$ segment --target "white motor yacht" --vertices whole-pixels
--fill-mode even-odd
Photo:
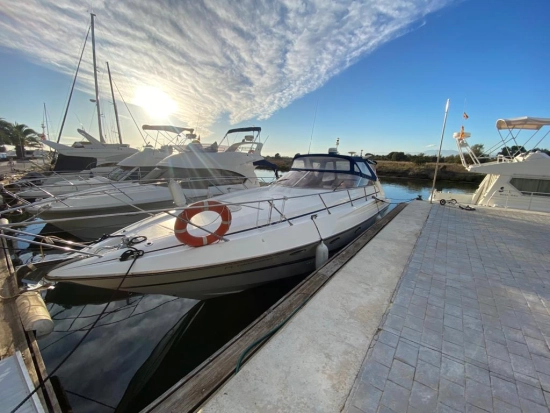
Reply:
[[[497,156],[496,160],[490,162],[482,163],[470,147],[467,141],[471,134],[463,131],[453,134],[456,142],[463,165],[469,172],[487,174],[474,193],[463,194],[435,191],[430,198],[444,205],[446,202],[464,204],[471,206],[475,205],[537,211],[550,212],[550,156],[541,151],[525,151],[524,146],[518,145],[517,136],[522,131],[533,131],[536,135],[544,126],[550,126],[550,118],[521,117],[512,119],[500,119],[495,123],[501,137],[501,145],[505,153]],[[513,144],[512,148],[518,148],[517,153],[511,153],[508,148],[508,144]],[[550,130],[535,143],[535,149]],[[502,131],[507,131],[506,136],[502,136]],[[468,156],[471,163],[467,162]]]
[[[240,291],[275,280],[312,271],[324,255],[344,247],[375,221],[389,206],[372,163],[362,157],[346,156],[328,152],[330,154],[298,155],[294,158],[291,170],[271,186],[222,195],[146,219],[113,234],[109,237],[67,257],[68,261],[49,271],[46,278],[52,281],[70,282],[118,290],[204,299]]]
[[[210,145],[202,145],[198,139],[194,139],[186,145],[178,147],[179,152],[168,157],[157,164],[156,168],[144,177],[143,181],[152,183],[125,183],[102,186],[73,194],[68,198],[51,202],[39,202],[25,208],[31,213],[46,221],[54,220],[55,226],[84,240],[96,240],[104,234],[108,234],[153,214],[145,211],[169,209],[174,206],[173,190],[169,186],[169,179],[178,180],[181,196],[178,204],[183,205],[189,200],[195,200],[221,194],[260,186],[260,182],[254,172],[257,164],[268,163],[261,155],[263,144],[260,140],[261,127],[248,127],[229,130],[220,143],[229,142],[240,133],[247,133],[244,137],[229,145],[218,145],[216,141]]]
[[[21,181],[7,186],[6,189],[16,191],[18,197],[28,200],[35,200],[40,198],[57,197],[65,194],[77,192],[112,183],[130,181],[134,182],[142,179],[155,168],[158,162],[172,154],[172,146],[164,146],[157,149],[150,147],[145,147],[140,151],[120,161],[115,168],[106,176],[94,176],[93,172],[74,175],[70,179],[64,175],[43,176],[37,174],[31,179]]]

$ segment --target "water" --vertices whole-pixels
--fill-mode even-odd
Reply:
[[[420,194],[423,200],[428,200],[432,185],[432,181],[422,180],[411,180],[400,178],[381,177],[380,179],[384,189],[386,197],[390,198],[394,202],[405,202],[416,198]],[[477,188],[479,184],[449,182],[437,182],[435,188],[439,191],[459,193],[473,193]]]
[[[55,323],[54,333],[38,340],[48,371],[52,371],[83,336],[108,302],[112,301],[104,315],[77,350],[56,373],[75,412],[135,412],[143,408],[221,347],[298,283],[303,276],[271,284],[237,294],[205,301],[200,301],[157,295],[140,295],[96,289],[62,283],[46,294],[45,300]],[[427,200],[432,182],[381,178],[387,196],[394,202],[408,201],[420,195]],[[460,192],[472,192],[476,185],[458,185],[450,184],[438,184],[437,190]]]

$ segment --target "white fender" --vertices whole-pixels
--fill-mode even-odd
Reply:
[[[329,252],[328,248],[325,243],[321,241],[316,248],[315,253],[315,268],[317,269],[321,267],[327,261],[329,256]]]
[[[21,319],[23,326],[26,331],[35,331],[37,337],[43,336],[49,334],[53,331],[54,325],[48,310],[42,298],[38,292],[29,292],[21,294],[16,300],[16,303]]]
[[[172,197],[176,206],[181,207],[183,207],[187,205],[187,201],[184,193],[183,190],[177,181],[173,179],[170,179],[168,186],[169,189]]]

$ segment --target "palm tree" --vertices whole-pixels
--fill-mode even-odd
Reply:
[[[14,123],[10,131],[10,139],[12,145],[18,145],[25,146],[36,147],[40,146],[38,135],[35,131],[24,124],[20,124]]]
[[[2,118],[0,118],[0,144],[2,145],[7,143],[8,144],[11,142],[8,137],[9,136],[9,132],[11,129],[13,125],[9,122]]]

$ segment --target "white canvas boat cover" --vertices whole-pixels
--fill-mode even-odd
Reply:
[[[498,130],[509,129],[516,129],[537,130],[541,129],[543,126],[550,125],[550,118],[521,117],[517,118],[507,119],[501,119],[497,120],[496,126]]]
[[[185,131],[187,131],[191,133],[193,133],[194,129],[190,128],[171,126],[173,125],[142,125],[142,129],[145,130],[149,130],[164,131],[171,132],[179,134]]]

